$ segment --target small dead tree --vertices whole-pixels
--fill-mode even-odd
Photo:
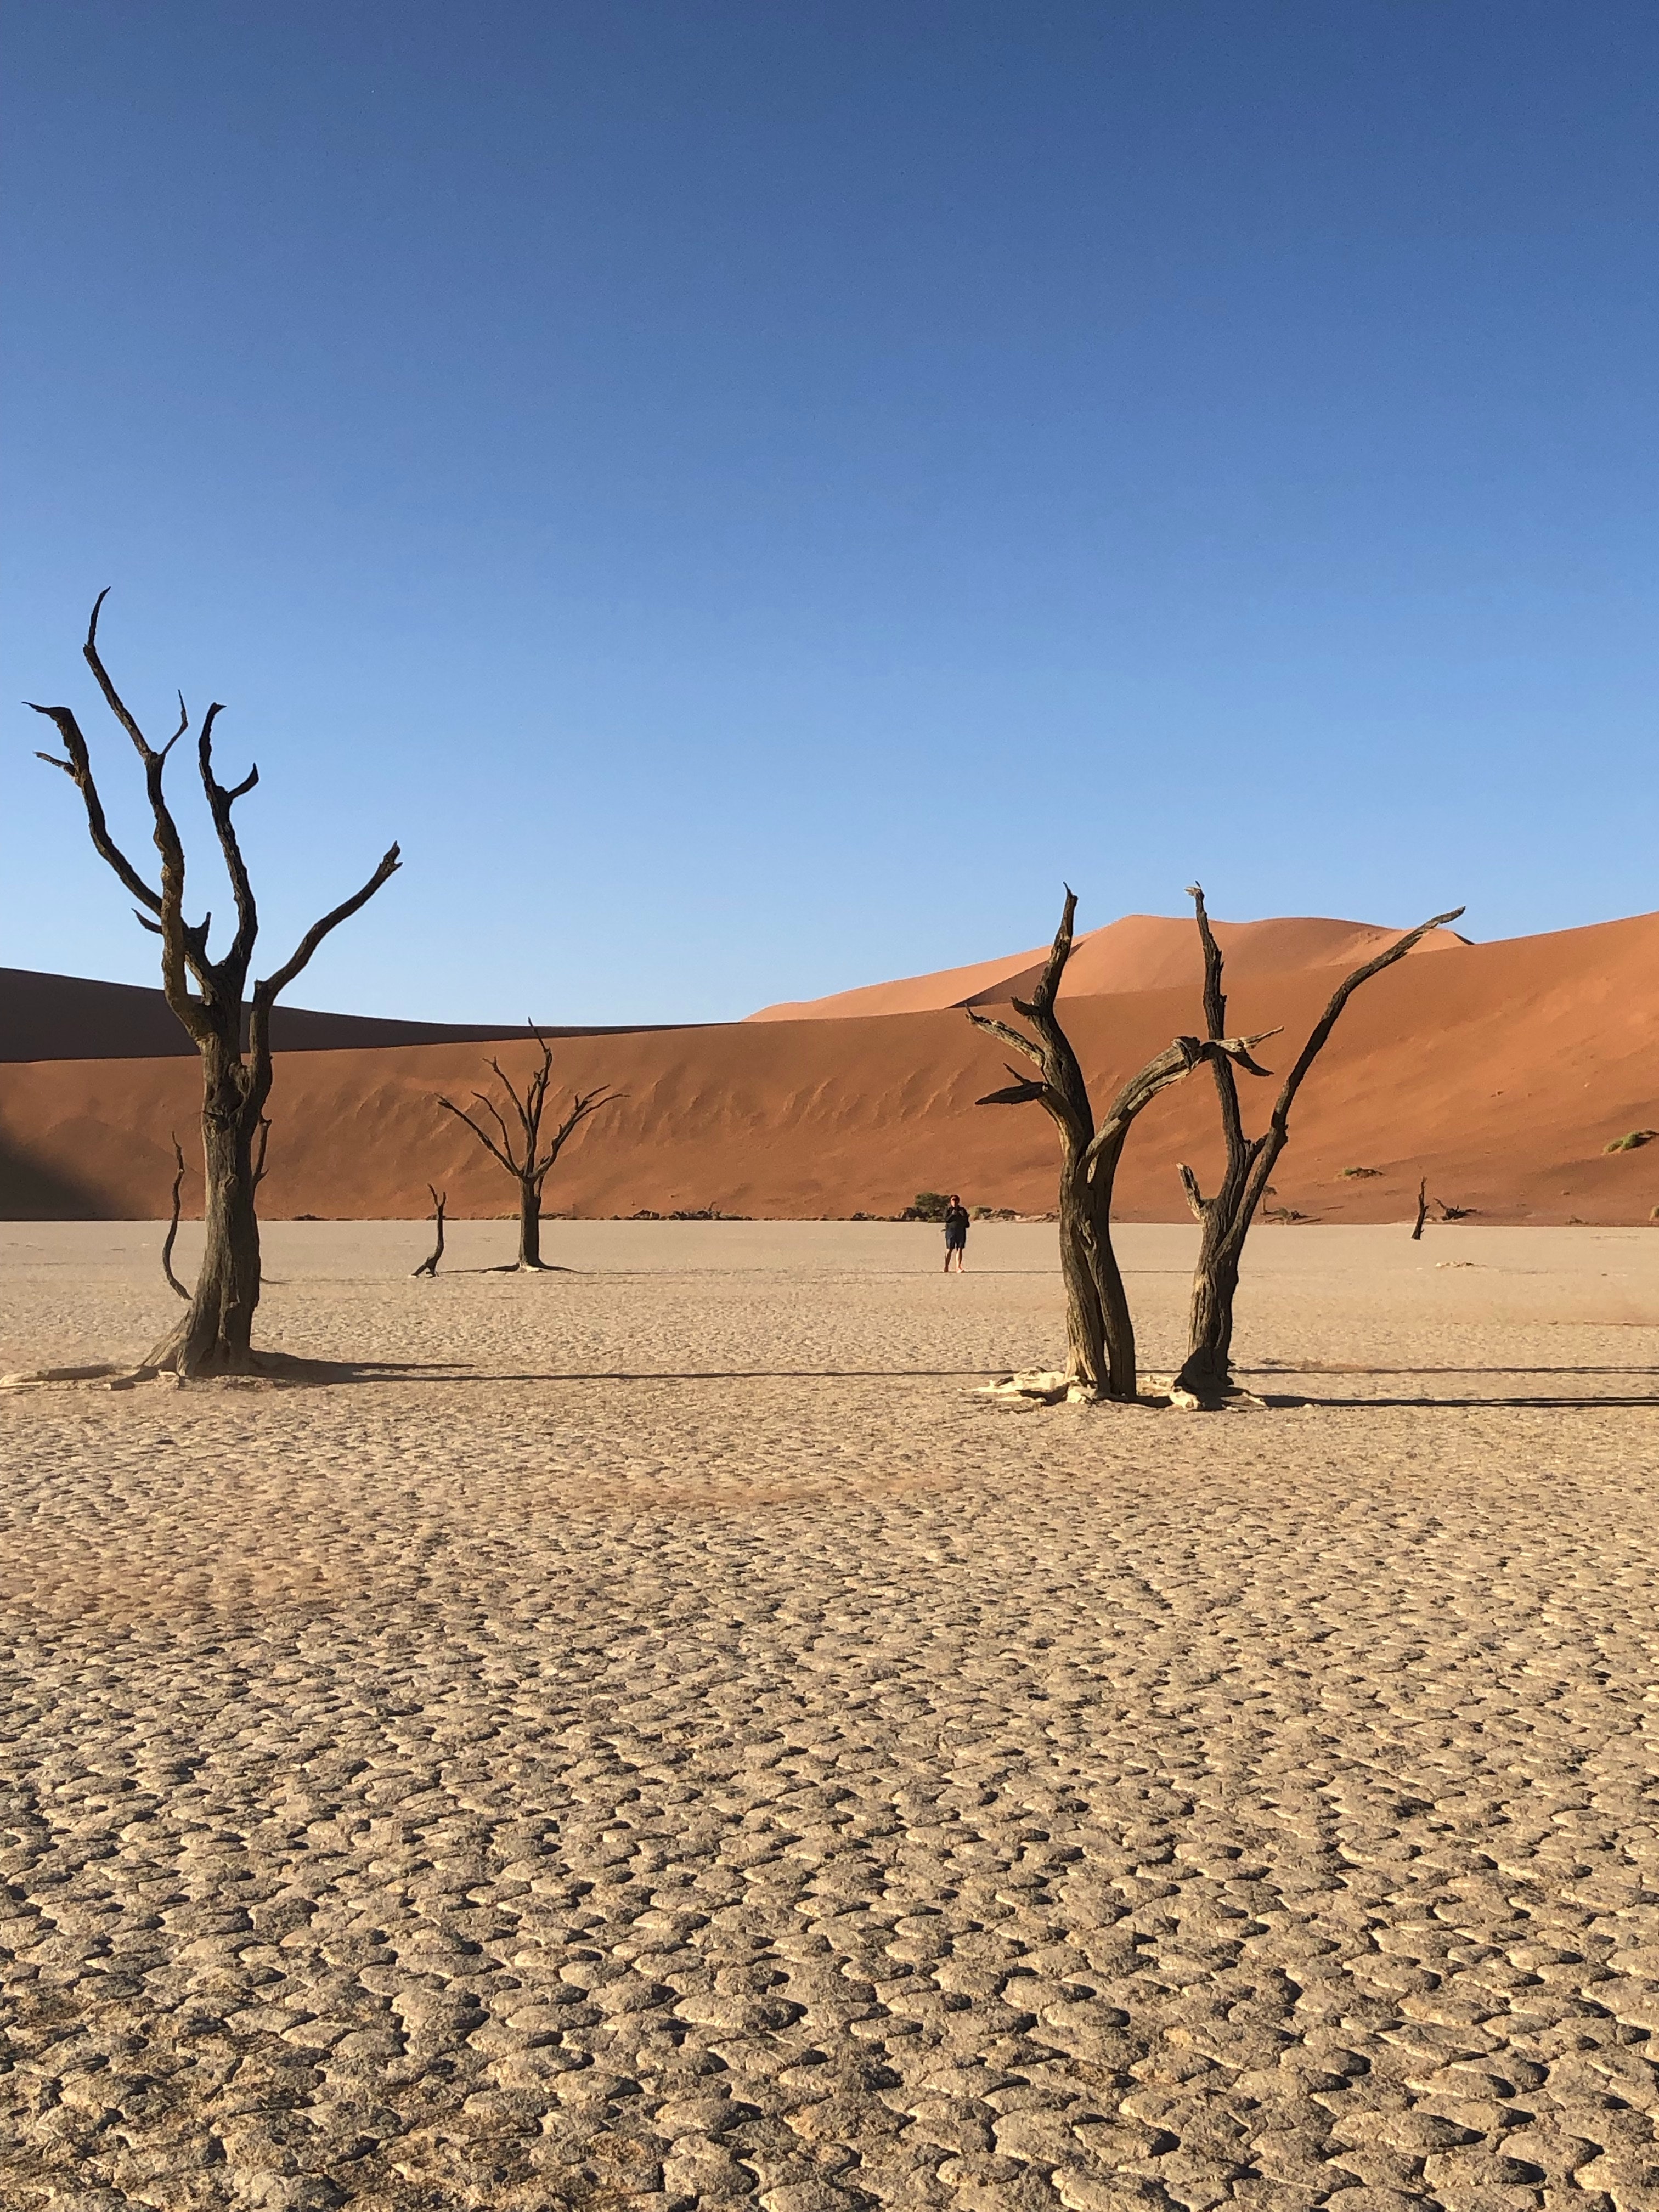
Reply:
[[[414,1278],[427,1277],[434,1279],[445,1249],[445,1230],[447,1193],[441,1194],[429,1183],[428,1189],[434,1201],[436,1237],[434,1251],[412,1271]]]
[[[269,1126],[263,1113],[273,1080],[270,1028],[272,1006],[329,934],[367,903],[400,865],[395,843],[363,887],[314,924],[284,964],[253,986],[246,1050],[241,1042],[244,1000],[258,927],[257,906],[233,818],[233,808],[258,782],[257,767],[229,789],[218,783],[212,764],[213,729],[222,706],[210,704],[197,737],[199,775],[232,890],[238,922],[230,945],[216,962],[209,955],[210,914],[196,925],[185,920],[185,854],[162,786],[167,760],[191,725],[181,695],[179,726],[162,747],[153,748],[117,691],[99,655],[96,629],[106,592],[94,604],[83,653],[106,703],[134,745],[143,766],[160,864],[159,889],[143,877],[112,840],[93,775],[87,743],[71,708],[34,706],[55,723],[67,757],[38,756],[66,774],[82,795],[92,845],[138,904],[140,924],[161,939],[162,981],[167,1002],[199,1050],[204,1085],[204,1251],[188,1311],[147,1355],[146,1365],[187,1376],[250,1371],[255,1364],[250,1336],[262,1285],[256,1197]]]
[[[1125,1141],[1135,1118],[1162,1091],[1180,1081],[1204,1060],[1237,1060],[1254,1070],[1249,1050],[1263,1038],[1178,1037],[1121,1087],[1098,1125],[1079,1060],[1055,1012],[1055,999],[1073,946],[1076,895],[1066,886],[1062,915],[1045,969],[1029,1001],[1015,1000],[1013,1006],[1036,1032],[1035,1039],[997,1019],[968,1010],[971,1024],[1016,1049],[1039,1068],[1039,1079],[1018,1078],[1013,1084],[977,1100],[978,1104],[1040,1103],[1055,1124],[1061,1148],[1058,1214],[1061,1265],[1067,1305],[1068,1381],[1113,1400],[1133,1401],[1137,1394],[1136,1349],[1132,1316],[1112,1243],[1110,1221],[1115,1178]]]
[[[175,1132],[169,1132],[177,1166],[172,1187],[170,1219],[161,1256],[163,1273],[168,1285],[180,1299],[188,1302],[191,1293],[175,1274],[172,1266],[172,1258],[180,1219],[182,1187],[185,1173],[185,1158]]]
[[[1234,1304],[1244,1242],[1273,1170],[1288,1141],[1290,1113],[1299,1089],[1355,990],[1409,953],[1426,934],[1460,918],[1462,907],[1425,921],[1347,975],[1334,994],[1279,1090],[1267,1130],[1254,1139],[1245,1137],[1234,1065],[1239,1055],[1214,1054],[1210,1060],[1219,1105],[1226,1159],[1222,1181],[1213,1197],[1205,1199],[1192,1168],[1182,1163],[1178,1170],[1190,1207],[1201,1225],[1200,1251],[1193,1285],[1188,1356],[1175,1386],[1179,1393],[1202,1404],[1213,1404],[1231,1389],[1231,1352]],[[1201,887],[1189,886],[1205,961],[1204,1012],[1211,1038],[1221,1036],[1226,1017],[1222,955],[1209,921]],[[1249,1073],[1263,1076],[1269,1072],[1241,1060]]]
[[[1429,1203],[1426,1189],[1426,1176],[1420,1181],[1416,1204],[1416,1214],[1412,1236],[1413,1241],[1420,1241],[1427,1216]]]
[[[553,1063],[552,1049],[533,1024],[527,1024],[542,1053],[540,1062],[530,1073],[522,1097],[494,1057],[488,1063],[506,1091],[520,1126],[516,1139],[492,1099],[476,1091],[471,1095],[477,1105],[495,1121],[500,1141],[471,1114],[440,1095],[436,1103],[465,1125],[485,1148],[517,1181],[520,1193],[520,1235],[517,1268],[521,1271],[546,1272],[540,1249],[542,1195],[544,1181],[574,1131],[589,1116],[623,1097],[606,1085],[588,1094],[574,1093],[570,1109],[544,1145],[542,1137]]]

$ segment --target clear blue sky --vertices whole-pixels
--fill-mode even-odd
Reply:
[[[132,761],[93,697],[77,652],[93,594],[107,583],[106,653],[146,715],[221,697],[225,765],[257,757],[264,782],[242,810],[269,924],[268,961],[399,836],[407,867],[292,994],[301,1003],[451,1018],[699,1019],[1039,942],[1069,877],[1088,921],[1182,908],[1195,873],[1224,916],[1317,912],[1402,923],[1462,899],[1480,938],[1564,927],[1658,906],[1659,13],[1650,0],[1286,0],[961,5],[290,0],[21,0],[10,15],[3,696],[86,703],[112,811],[142,844]],[[155,953],[88,847],[70,787],[31,757],[48,726],[1,707],[0,962],[152,981]]]

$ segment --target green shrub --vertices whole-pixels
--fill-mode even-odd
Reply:
[[[902,1218],[929,1222],[941,1222],[949,1206],[949,1195],[926,1190],[918,1193],[911,1206],[906,1209]]]
[[[1653,1140],[1659,1132],[1650,1129],[1638,1129],[1608,1142],[1604,1147],[1604,1152],[1609,1154],[1636,1150]]]

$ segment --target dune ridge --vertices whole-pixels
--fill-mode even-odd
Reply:
[[[1192,919],[1133,914],[1078,936],[1061,988],[1062,999],[1199,986],[1203,970],[1197,935]],[[810,1001],[781,1002],[748,1016],[750,1022],[843,1018],[1001,1003],[1027,993],[1041,972],[1049,948],[1046,945],[1003,958],[848,990]],[[1212,925],[1233,979],[1339,965],[1350,969],[1384,948],[1401,930],[1391,927],[1315,917],[1285,917],[1244,923],[1215,921]],[[1469,940],[1447,928],[1425,937],[1417,951],[1444,951],[1466,946]]]
[[[1659,1122],[1659,914],[1402,962],[1355,998],[1301,1098],[1274,1201],[1323,1222],[1405,1218],[1419,1180],[1481,1222],[1644,1223],[1659,1200],[1659,1143],[1609,1156],[1608,1140]],[[974,1101],[1003,1080],[1001,1049],[952,1009],[566,1037],[558,1046],[558,1079],[572,1087],[610,1081],[629,1095],[578,1133],[547,1188],[547,1210],[595,1217],[697,1209],[787,1219],[894,1213],[921,1188],[961,1188],[972,1202],[1041,1212],[1054,1202],[1054,1138],[1039,1109],[977,1108]],[[428,1209],[428,1181],[447,1189],[455,1215],[505,1216],[514,1200],[508,1180],[434,1103],[434,1092],[482,1079],[481,1046],[453,1042],[278,1054],[266,1214],[348,1218],[416,1216]],[[0,1213],[8,1218],[154,1218],[165,1209],[171,1177],[170,1129],[191,1141],[199,1106],[196,1067],[185,1058],[0,1064]],[[1176,1161],[1214,1176],[1214,1098],[1200,1078],[1168,1092],[1136,1127],[1119,1177],[1120,1210],[1127,1219],[1181,1218]],[[1076,998],[1068,1024],[1099,1096],[1200,1018],[1195,988],[1168,988]],[[1273,1066],[1318,1014],[1342,966],[1252,973],[1230,970],[1231,1018],[1241,1030],[1286,1025]],[[1246,1111],[1259,1127],[1273,1088],[1250,1084]]]

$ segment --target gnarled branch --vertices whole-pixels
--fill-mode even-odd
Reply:
[[[426,1277],[434,1279],[445,1249],[445,1230],[447,1193],[441,1194],[429,1183],[428,1188],[434,1200],[436,1238],[434,1251],[411,1272],[415,1278]]]
[[[172,1184],[170,1220],[161,1252],[161,1267],[167,1282],[179,1297],[188,1302],[191,1294],[174,1273],[172,1265],[172,1256],[179,1228],[181,1211],[181,1190],[186,1170],[183,1153],[175,1132],[170,1132],[176,1164],[176,1172]]]
[[[331,932],[362,909],[400,866],[400,849],[396,842],[386,852],[373,874],[359,890],[312,926],[287,962],[269,977],[255,982],[250,1016],[250,1048],[258,1057],[268,1054],[270,1011],[279,995],[306,967],[319,945]]]

